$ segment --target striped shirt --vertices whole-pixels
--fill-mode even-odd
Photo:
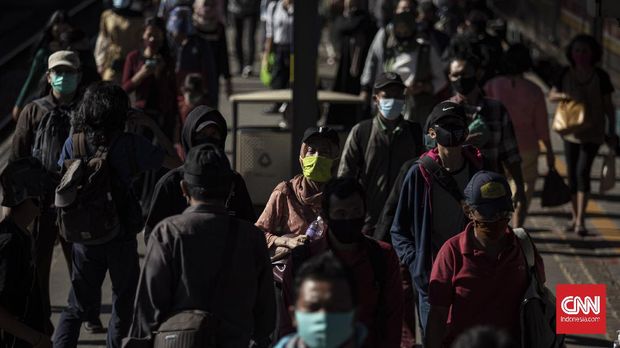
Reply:
[[[484,97],[479,98],[477,105],[467,105],[463,97],[455,94],[449,101],[465,105],[467,110],[475,110],[467,113],[471,121],[477,113],[489,130],[490,138],[485,144],[480,146],[479,149],[483,156],[486,169],[498,172],[503,172],[502,165],[506,165],[521,162],[519,150],[512,122],[510,117],[506,109],[501,102]]]

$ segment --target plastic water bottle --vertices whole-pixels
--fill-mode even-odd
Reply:
[[[307,229],[305,235],[311,240],[315,240],[320,239],[323,235],[325,227],[325,223],[323,219],[319,216],[318,216],[316,220],[311,223]]]

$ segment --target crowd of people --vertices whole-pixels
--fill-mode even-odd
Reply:
[[[361,95],[367,103],[361,109],[332,105],[326,112],[327,124],[351,127],[345,142],[332,126],[307,128],[299,152],[300,173],[276,186],[258,215],[243,177],[231,167],[225,151],[228,126],[218,107],[221,84],[228,96],[232,93],[231,67],[244,79],[256,75],[255,62],[271,66],[271,89],[288,88],[293,58],[293,0],[161,0],[157,5],[137,0],[113,0],[102,14],[95,45],[91,49],[87,35],[61,10],[53,14],[36,48],[30,72],[12,111],[16,125],[9,162],[0,177],[5,215],[0,224],[0,347],[77,347],[81,328],[93,333],[107,333],[107,347],[150,347],[164,336],[186,335],[203,347],[300,347],[319,348],[386,347],[522,347],[521,303],[532,273],[544,284],[545,268],[537,252],[531,269],[514,228],[524,226],[539,172],[540,142],[544,145],[548,171],[555,167],[544,91],[526,76],[534,64],[525,44],[509,44],[487,27],[493,14],[481,1],[349,0],[328,2],[322,14],[338,63],[333,90]],[[578,127],[562,130],[571,195],[572,219],[565,230],[587,237],[586,218],[592,163],[601,145],[617,146],[611,78],[598,64],[603,50],[593,37],[581,34],[566,47],[567,66],[550,88],[548,100],[579,105],[584,116]],[[50,280],[52,254],[58,240],[72,281],[67,304],[55,326],[51,323]],[[112,285],[112,314],[106,328],[100,320],[103,282],[108,272]],[[234,32],[236,64],[230,65],[226,30],[230,24]],[[256,31],[260,21],[264,34],[263,54],[256,54]],[[143,232],[146,254],[141,268],[138,251],[138,234]],[[267,112],[281,112],[286,106],[275,104]]]

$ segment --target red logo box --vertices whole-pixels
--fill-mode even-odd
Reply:
[[[571,285],[563,284],[559,284],[556,288],[556,329],[558,334],[606,334],[606,285],[602,284],[575,284]]]

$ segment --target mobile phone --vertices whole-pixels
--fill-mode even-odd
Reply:
[[[155,67],[157,64],[157,60],[152,58],[150,58],[145,60],[145,65],[148,67]]]

